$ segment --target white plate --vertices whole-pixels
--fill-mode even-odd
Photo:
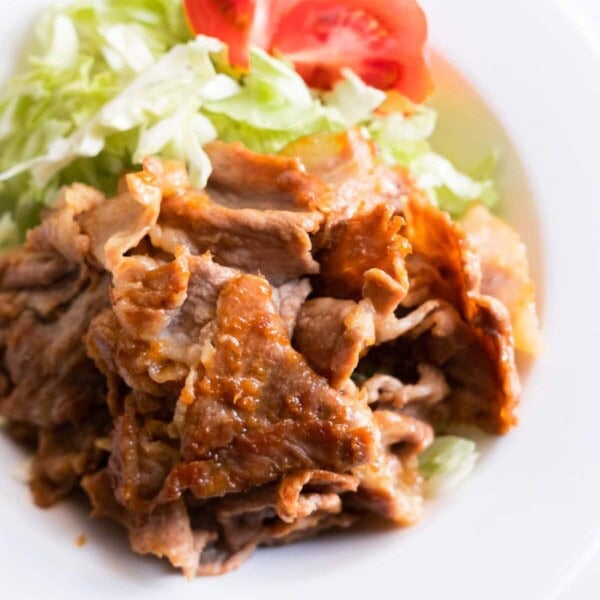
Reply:
[[[501,148],[504,158],[501,176],[508,215],[529,242],[543,306],[546,352],[527,376],[519,428],[507,437],[489,444],[472,478],[451,496],[431,506],[421,525],[408,530],[334,535],[280,549],[259,551],[242,569],[224,578],[185,581],[156,560],[130,555],[123,535],[112,524],[88,522],[83,506],[67,504],[48,512],[33,508],[26,488],[16,483],[8,472],[23,457],[7,439],[0,439],[0,584],[5,598],[145,598],[277,599],[394,597],[415,600],[555,600],[600,543],[600,486],[597,482],[600,462],[600,234],[600,151],[600,54],[557,2],[549,0],[454,0],[423,0],[431,25],[432,45],[463,73],[498,116],[499,123],[472,90],[458,84],[457,77],[443,68],[438,104],[444,108],[441,143],[455,149],[459,160],[467,162],[493,142]],[[8,69],[7,49],[18,48],[32,15],[46,0],[23,0],[0,5],[0,32],[4,48],[0,69]],[[88,534],[89,544],[79,549],[74,542],[79,533]]]

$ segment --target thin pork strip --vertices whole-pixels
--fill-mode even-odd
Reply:
[[[323,219],[322,213],[315,210],[289,210],[284,200],[275,207],[263,210],[255,208],[232,208],[214,201],[207,191],[196,191],[191,188],[184,166],[173,161],[162,163],[150,160],[145,163],[147,169],[162,188],[164,196],[159,223],[159,230],[162,236],[173,240],[173,245],[185,245],[193,255],[209,252],[217,263],[251,273],[262,274],[274,285],[280,285],[286,282],[318,271],[318,265],[311,255],[312,246],[310,234],[316,233]],[[283,159],[276,157],[259,157],[260,162],[268,159],[277,166]],[[253,205],[243,200],[240,206]]]
[[[309,235],[317,231],[322,218],[321,213],[299,213],[283,211],[244,209],[234,210],[212,202],[208,195],[196,192],[190,192],[184,195],[170,197],[164,200],[159,224],[162,228],[173,229],[185,232],[182,238],[189,246],[191,252],[197,254],[209,252],[219,264],[255,274],[263,274],[275,285],[281,285],[287,281],[318,272],[318,265],[311,255],[312,244]]]
[[[134,389],[157,395],[176,393],[181,389],[191,367],[199,362],[202,349],[201,336],[202,330],[214,317],[217,298],[221,287],[237,273],[217,264],[206,256],[185,256],[165,264],[146,257],[129,257],[123,260],[115,271],[113,294],[114,310],[101,315],[93,322],[87,337],[89,351],[104,371],[118,374]]]
[[[333,298],[321,297],[306,301],[300,312],[294,335],[294,346],[304,356],[315,371],[328,379],[333,388],[342,389],[354,371],[362,354],[375,340],[375,316],[373,306],[367,302],[356,303],[350,300],[340,300]]]
[[[141,554],[151,553],[159,557],[166,557],[174,567],[181,569],[186,577],[191,578],[196,574],[201,554],[206,544],[212,536],[207,532],[192,532],[187,509],[181,500],[157,508],[154,513],[137,516],[126,511],[117,501],[114,495],[110,474],[107,469],[103,469],[84,478],[82,486],[88,495],[93,506],[92,517],[107,517],[120,523],[128,529],[131,546],[134,551]]]
[[[82,338],[89,326],[93,315],[102,310],[107,304],[108,287],[105,279],[95,275],[84,292],[79,295],[55,320],[48,322],[40,321],[31,310],[23,312],[13,325],[8,338],[4,358],[7,371],[12,383],[11,392],[0,401],[0,414],[12,420],[23,421],[39,427],[50,427],[68,422],[75,422],[85,417],[92,406],[102,399],[105,392],[104,381],[87,355]]]
[[[278,483],[256,488],[248,493],[229,496],[220,501],[215,510],[216,518],[223,531],[222,545],[233,553],[252,547],[287,543],[320,530],[336,526],[345,526],[353,521],[353,517],[343,513],[342,496],[356,491],[359,482],[356,477],[324,471],[302,470],[284,478]]]
[[[249,150],[240,143],[227,144],[216,140],[204,147],[211,161],[212,171],[208,184],[208,193],[213,201],[229,208],[247,208],[299,212],[308,212],[318,209],[326,212],[333,196],[321,178],[308,174],[299,158],[282,156],[260,154]]]

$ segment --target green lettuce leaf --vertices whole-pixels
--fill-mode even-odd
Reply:
[[[90,184],[112,195],[120,175],[137,164],[148,154],[186,161],[194,184],[202,186],[210,173],[210,164],[202,145],[217,137],[225,141],[240,141],[255,151],[274,153],[300,137],[327,131],[339,132],[360,124],[369,132],[386,163],[406,166],[438,205],[457,217],[477,199],[491,207],[497,197],[490,178],[476,179],[458,171],[448,160],[433,151],[428,140],[435,127],[435,113],[426,107],[416,107],[409,118],[400,113],[381,115],[373,111],[385,100],[386,94],[367,85],[350,70],[343,71],[343,78],[329,93],[311,91],[290,63],[253,48],[248,72],[238,71],[226,61],[226,47],[217,40],[201,36],[191,41],[180,0],[74,0],[51,7],[38,21],[26,60],[0,97],[0,248],[24,238],[24,232],[38,221],[40,207],[53,201],[60,186],[77,181]]]
[[[425,480],[424,490],[426,495],[435,496],[445,493],[457,486],[465,480],[474,468],[478,455],[476,451],[476,444],[472,441],[461,437],[450,435],[437,436],[431,446],[424,451],[419,460],[419,469]]]
[[[409,116],[398,113],[374,117],[369,126],[370,133],[380,150],[383,158],[387,163],[401,165],[409,169],[419,186],[428,192],[430,198],[436,205],[450,213],[453,218],[459,218],[475,202],[481,202],[491,209],[497,202],[498,196],[494,183],[489,174],[489,168],[493,161],[486,161],[487,171],[484,178],[480,180],[461,172],[446,158],[433,150],[428,140],[436,127],[436,112],[430,108],[420,106]]]
[[[40,18],[34,29],[34,38],[17,73],[4,89],[0,99],[0,173],[12,172],[0,182],[0,213],[3,225],[12,221],[11,229],[22,237],[26,229],[35,224],[41,205],[55,197],[56,191],[62,184],[77,180],[95,185],[101,182],[108,193],[115,187],[118,174],[132,163],[130,150],[135,138],[111,140],[101,152],[99,159],[78,159],[43,184],[22,166],[32,165],[32,160],[50,153],[50,148],[60,156],[58,145],[88,123],[104,105],[116,96],[142,72],[174,46],[190,38],[179,0],[77,0],[47,10]],[[15,240],[13,235],[3,234],[0,238],[0,248]],[[88,146],[83,153],[92,154],[92,149]]]
[[[205,99],[213,100],[226,97],[238,91],[238,84],[227,75],[217,74],[210,59],[210,53],[222,49],[221,43],[213,39],[200,37],[193,41],[175,46],[160,59],[152,63],[138,75],[118,94],[102,106],[94,116],[68,136],[57,136],[49,142],[45,154],[21,162],[0,174],[0,181],[5,181],[25,171],[31,172],[37,185],[44,187],[61,171],[79,157],[96,157],[107,148],[117,155],[131,156],[134,163],[138,163],[145,155],[161,152],[171,143],[183,148],[201,146],[216,137],[216,132],[209,121],[197,112]],[[201,156],[191,163],[192,175],[198,185],[204,185],[211,168]],[[179,138],[186,132],[186,145]]]
[[[35,27],[35,39],[22,70],[12,79],[0,100],[0,215],[10,214],[3,223],[0,245],[11,243],[37,222],[40,207],[53,200],[59,187],[77,180],[100,188],[108,194],[114,192],[119,175],[140,162],[144,156],[153,154],[186,161],[194,184],[203,186],[211,170],[202,146],[217,136],[226,141],[240,140],[256,151],[275,152],[299,137],[323,131],[340,131],[369,119],[373,109],[385,99],[385,94],[364,84],[358,77],[349,71],[335,89],[319,97],[309,89],[291,65],[258,49],[252,50],[250,73],[241,74],[224,61],[225,47],[220,41],[200,36],[190,42],[180,0],[78,0],[45,12]]]
[[[300,137],[326,131],[341,131],[369,119],[373,110],[385,100],[385,93],[368,86],[349,70],[344,73],[344,77],[331,92],[316,97],[290,64],[283,60],[272,57],[262,50],[256,48],[251,50],[249,73],[243,77],[239,92],[224,100],[204,103],[202,111],[210,118],[217,130],[219,138],[227,142],[240,141],[257,152],[276,153],[289,143]]]
[[[4,213],[0,218],[0,248],[9,247],[13,246],[18,242],[19,236],[18,230],[14,221],[10,213]]]

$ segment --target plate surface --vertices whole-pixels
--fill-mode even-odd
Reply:
[[[528,243],[539,290],[546,350],[526,376],[520,427],[505,438],[487,442],[473,476],[451,495],[430,505],[421,524],[411,529],[344,533],[273,550],[261,550],[240,570],[223,578],[185,581],[156,560],[131,555],[123,532],[109,523],[88,521],[84,504],[68,503],[47,512],[33,507],[27,489],[10,475],[24,457],[5,437],[0,437],[0,553],[3,598],[116,598],[197,598],[228,599],[363,598],[386,594],[418,600],[552,600],[558,597],[600,545],[600,487],[597,483],[600,460],[600,349],[600,194],[598,190],[600,123],[600,55],[556,0],[485,2],[478,0],[422,0],[431,26],[431,44],[445,59],[435,59],[438,82],[436,103],[441,110],[438,147],[449,150],[460,163],[469,164],[495,145],[502,153],[500,180],[505,200],[504,211]],[[34,15],[48,0],[23,0],[0,4],[0,31],[5,51],[0,57],[0,74],[10,71],[10,49],[18,50]],[[84,548],[77,547],[74,540],[83,532],[89,539]],[[467,85],[448,62],[472,84]]]

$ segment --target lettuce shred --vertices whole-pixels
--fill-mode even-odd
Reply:
[[[138,164],[146,154],[185,160],[195,184],[203,185],[210,173],[210,164],[202,148],[209,140],[240,141],[257,152],[275,153],[300,137],[326,131],[342,131],[358,125],[373,139],[386,163],[406,166],[436,204],[457,217],[476,199],[490,206],[497,200],[492,180],[478,181],[458,171],[451,162],[431,149],[428,139],[435,127],[435,112],[425,107],[415,107],[411,114],[378,114],[376,110],[386,99],[386,94],[367,85],[349,69],[332,91],[318,94],[307,87],[292,65],[257,48],[251,51],[249,72],[239,72],[227,63],[226,49],[220,41],[200,36],[193,40],[185,22],[180,0],[77,0],[48,9],[37,22],[25,62],[0,95],[0,248],[14,245],[38,219],[41,206],[52,202],[61,186],[78,180],[113,194],[120,174]]]
[[[431,446],[424,451],[419,460],[420,471],[425,480],[424,492],[428,496],[435,496],[443,494],[458,486],[469,476],[475,465],[478,456],[475,443],[465,438],[452,435],[443,435],[436,437]]]
[[[369,124],[370,133],[380,150],[384,161],[393,165],[400,165],[408,168],[420,187],[428,192],[431,201],[451,214],[454,219],[462,216],[473,202],[479,201],[489,208],[494,207],[498,200],[497,190],[491,177],[477,180],[458,170],[449,159],[435,152],[428,140],[435,130],[437,114],[433,109],[423,106],[413,106],[413,111],[408,115],[396,112],[383,116],[375,116]],[[495,163],[492,157],[490,172],[494,171]]]

